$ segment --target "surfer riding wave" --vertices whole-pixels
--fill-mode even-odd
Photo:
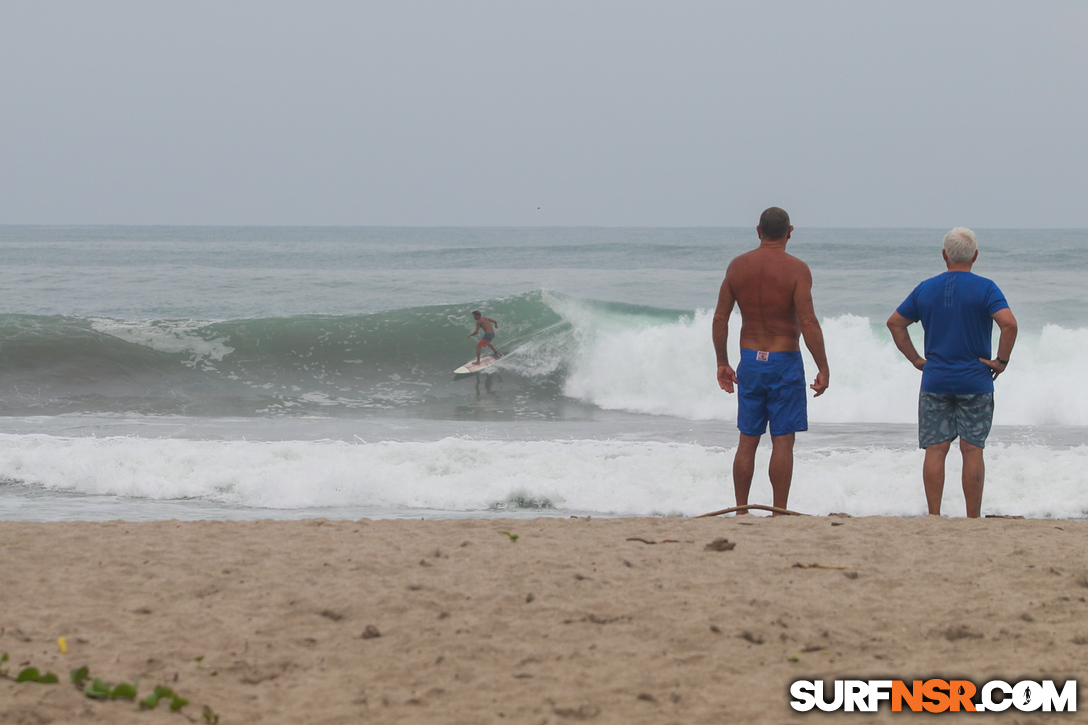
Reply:
[[[476,347],[477,353],[476,363],[480,363],[480,359],[481,353],[484,347],[489,347],[492,351],[496,359],[503,355],[493,346],[492,341],[499,323],[495,319],[485,316],[478,310],[473,310],[472,314],[476,321],[476,328],[467,336],[472,337],[479,333],[482,329],[484,333],[481,339],[477,343]]]

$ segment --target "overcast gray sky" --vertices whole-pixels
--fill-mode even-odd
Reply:
[[[1088,1],[1012,2],[993,0],[659,2],[574,0],[280,2],[0,0],[0,224],[524,225],[749,226],[767,205],[783,205],[799,226],[1088,227]]]

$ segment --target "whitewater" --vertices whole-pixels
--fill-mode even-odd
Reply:
[[[694,515],[731,505],[736,401],[716,385],[710,320],[727,261],[757,243],[752,229],[457,229],[125,227],[0,227],[4,303],[0,308],[0,518],[9,520],[198,519],[220,518]],[[812,513],[913,516],[925,513],[915,429],[918,374],[895,350],[883,322],[916,283],[941,271],[940,230],[798,230],[788,248],[814,270],[814,299],[827,343],[832,387],[809,405],[810,432],[799,434],[791,508]],[[1010,370],[998,380],[994,429],[988,447],[984,513],[1073,518],[1088,516],[1088,393],[1081,382],[1088,373],[1088,231],[978,230],[981,253],[975,271],[998,282],[1021,324]],[[474,356],[473,308],[501,321],[496,344],[507,355],[492,373],[457,380],[450,371]],[[945,507],[962,510],[955,462],[951,457]],[[769,499],[765,449],[760,456],[752,500]],[[807,375],[816,369],[805,351]]]

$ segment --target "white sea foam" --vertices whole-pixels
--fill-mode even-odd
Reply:
[[[563,511],[607,515],[700,514],[732,505],[731,449],[680,443],[577,440],[567,441],[490,441],[450,438],[429,442],[200,441],[130,437],[70,438],[39,435],[4,435],[0,437],[0,480],[89,496],[119,496],[145,500],[196,500],[212,503],[275,510],[330,507],[368,509],[442,510],[449,512],[472,512],[533,501]],[[790,506],[817,515],[841,510],[856,515],[923,515],[924,501],[920,480],[921,453],[915,449],[872,448],[799,449]],[[1082,474],[1088,464],[1088,445],[1058,450],[1024,444],[989,447],[985,513],[1084,518],[1088,504],[1088,482]],[[950,457],[945,506],[948,515],[963,516],[956,455]],[[770,490],[765,475],[768,451],[760,451],[752,502],[770,502]],[[116,517],[127,517],[122,505]]]
[[[209,323],[203,322],[172,320],[119,320],[96,318],[91,321],[92,328],[99,332],[112,336],[130,343],[157,351],[172,354],[181,354],[191,356],[187,364],[194,366],[207,361],[220,361],[235,350],[226,344],[226,338],[206,339],[196,334],[197,330]]]
[[[736,418],[736,397],[720,391],[716,381],[716,360],[710,337],[712,312],[704,311],[670,324],[640,319],[619,327],[609,320],[599,321],[589,313],[573,314],[564,309],[578,328],[582,343],[565,390],[568,395],[607,409],[676,416],[693,420],[726,420]],[[898,352],[883,325],[852,314],[822,320],[831,377],[826,394],[809,402],[809,421],[825,423],[915,423],[920,375]],[[1021,331],[1010,368],[996,383],[996,425],[1088,425],[1088,387],[1080,383],[1088,377],[1088,329],[1069,330],[1051,324],[1038,331]],[[738,360],[737,331],[741,320],[734,318],[731,336],[731,360]],[[816,367],[807,350],[803,350],[807,377],[814,380]],[[921,329],[915,329],[917,347],[922,350]]]

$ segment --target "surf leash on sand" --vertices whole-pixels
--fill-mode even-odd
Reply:
[[[800,516],[808,516],[810,515],[778,507],[756,504],[747,504],[749,505],[737,506],[696,516],[692,518],[699,518],[712,517],[740,511],[746,511],[754,509],[768,511],[785,515]]]

